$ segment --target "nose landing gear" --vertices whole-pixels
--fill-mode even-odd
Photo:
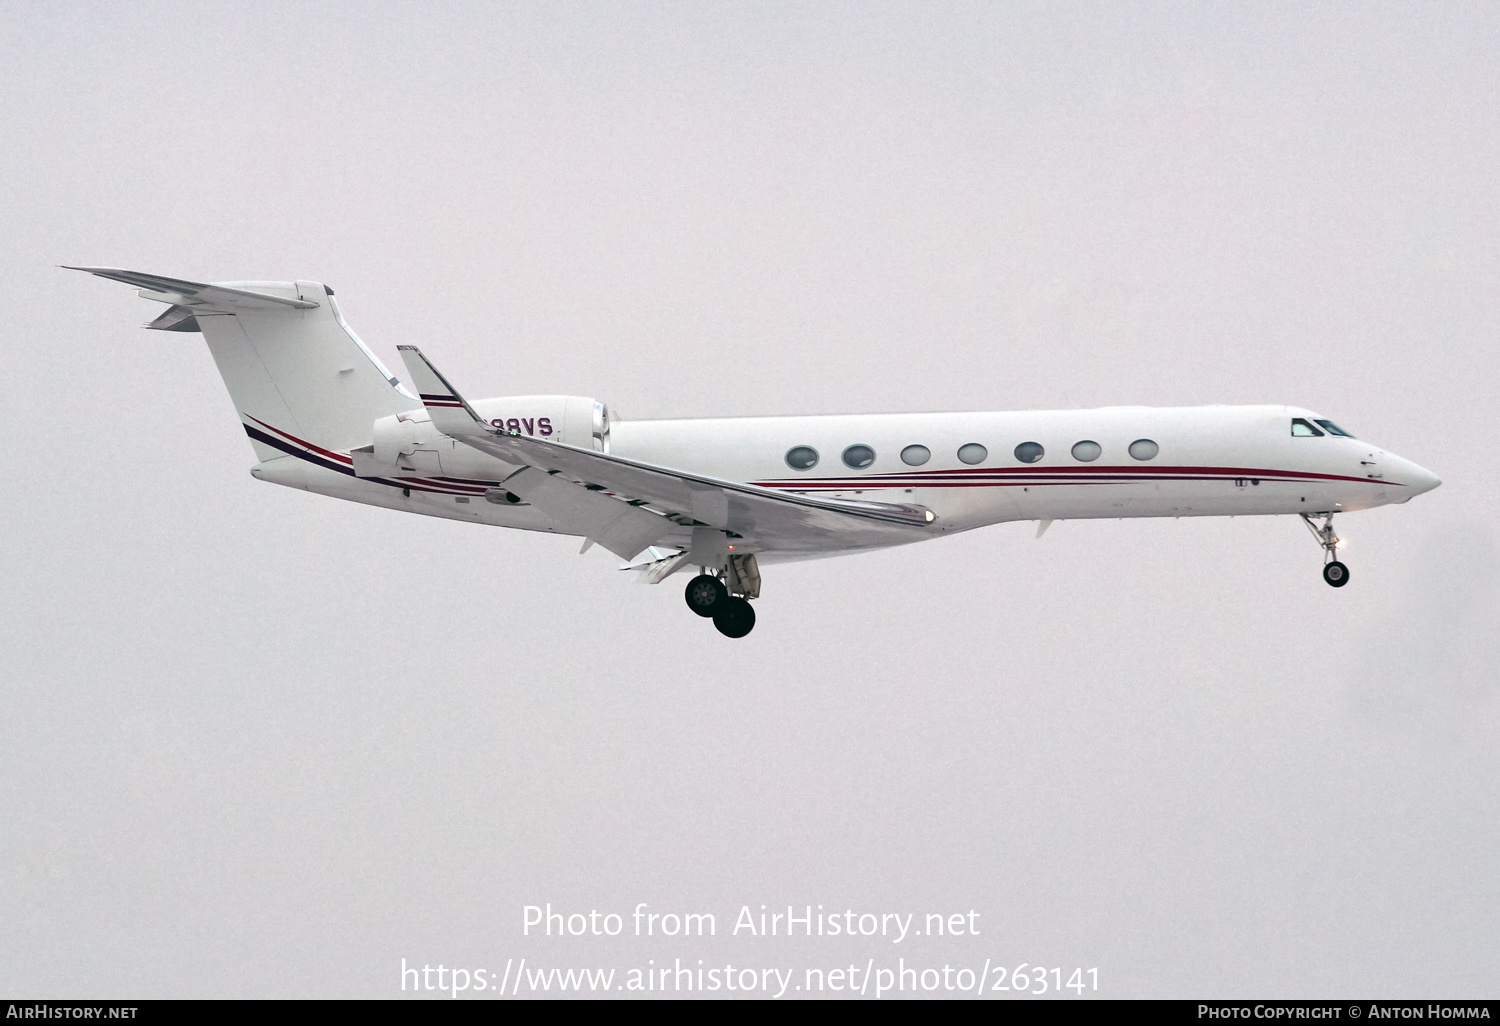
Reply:
[[[1346,543],[1336,535],[1332,527],[1332,511],[1321,514],[1300,514],[1306,524],[1325,553],[1325,564],[1323,570],[1323,577],[1326,583],[1335,588],[1343,587],[1349,580],[1350,572],[1347,566],[1336,558],[1339,549]],[[1321,526],[1315,525],[1314,518],[1320,515],[1324,518]]]

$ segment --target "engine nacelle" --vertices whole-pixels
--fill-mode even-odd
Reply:
[[[372,445],[351,451],[357,477],[451,477],[498,481],[517,468],[445,436],[433,426],[427,409],[417,409],[374,421]],[[545,395],[496,398],[470,401],[475,412],[496,427],[545,440],[608,452],[610,416],[606,404],[588,397]]]
[[[497,427],[548,440],[560,441],[573,446],[607,452],[609,447],[609,414],[606,404],[595,399],[575,396],[522,396],[473,401],[471,405],[478,414]]]

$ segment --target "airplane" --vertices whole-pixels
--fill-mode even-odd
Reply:
[[[409,391],[346,324],[330,287],[313,281],[201,283],[107,267],[67,267],[134,286],[142,297],[168,305],[149,329],[203,334],[256,454],[255,479],[410,513],[583,538],[582,552],[597,544],[617,556],[647,584],[696,569],[684,592],[687,606],[732,639],[751,633],[763,566],[903,545],[1010,521],[1037,521],[1037,538],[1057,519],[1270,515],[1300,515],[1324,553],[1323,579],[1337,589],[1350,579],[1333,516],[1406,501],[1441,484],[1429,470],[1359,439],[1316,411],[1290,406],[1114,407],[1084,410],[829,415],[634,421],[612,416],[605,402],[589,397],[550,394],[467,400],[415,346],[397,346],[417,392]]]

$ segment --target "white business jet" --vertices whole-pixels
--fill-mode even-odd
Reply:
[[[1006,521],[1038,521],[1038,536],[1059,519],[1299,514],[1324,550],[1324,579],[1336,588],[1349,580],[1333,515],[1405,501],[1440,484],[1432,472],[1356,438],[1317,412],[1288,406],[1124,407],[1069,411],[885,414],[645,421],[613,421],[604,402],[578,396],[546,395],[467,400],[416,347],[398,346],[418,394],[407,391],[345,323],[330,287],[310,281],[205,284],[112,268],[73,268],[138,287],[140,296],[169,305],[147,328],[203,333],[259,460],[250,472],[258,479],[331,496],[425,515],[580,537],[625,559],[648,584],[697,568],[685,591],[688,606],[728,637],[744,637],[754,625],[762,565],[902,545]]]

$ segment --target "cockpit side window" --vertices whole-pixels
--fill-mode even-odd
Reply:
[[[1293,418],[1291,422],[1291,434],[1295,437],[1322,437],[1325,433],[1304,418]]]
[[[1353,438],[1354,436],[1331,421],[1326,419],[1317,419],[1316,423],[1325,429],[1331,434],[1337,436]]]

